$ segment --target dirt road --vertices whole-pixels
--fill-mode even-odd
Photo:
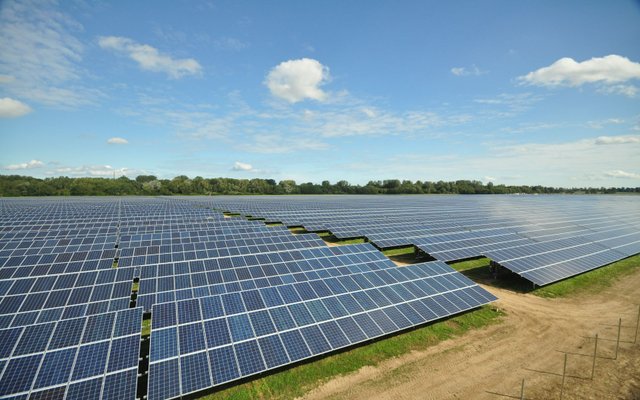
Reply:
[[[530,399],[559,399],[564,352],[568,352],[567,375],[563,399],[640,399],[640,333],[636,344],[621,343],[617,360],[607,359],[614,356],[618,318],[622,317],[621,341],[633,341],[640,298],[640,270],[596,294],[585,294],[559,299],[545,299],[529,294],[522,294],[490,287],[485,287],[501,299],[493,304],[507,313],[502,323],[469,333],[420,352],[415,352],[384,362],[376,367],[366,367],[352,374],[331,380],[304,397],[305,400],[320,399],[493,399],[520,398],[521,381],[525,378],[525,398]],[[594,380],[590,380],[594,342],[592,336],[599,333],[598,352]]]

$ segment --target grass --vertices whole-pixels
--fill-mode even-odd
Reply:
[[[637,255],[611,264],[562,281],[551,284],[534,290],[533,293],[541,297],[545,297],[550,298],[567,296],[579,293],[590,292],[596,292],[610,286],[618,280],[639,270],[640,268],[640,255]]]
[[[132,285],[132,292],[137,292],[139,289],[139,282],[134,282]]]
[[[414,246],[405,246],[407,247],[396,248],[387,250],[383,250],[382,252],[385,256],[389,257],[405,255],[413,255],[415,254],[415,250]]]
[[[339,245],[361,244],[366,242],[364,238],[355,238],[351,239],[343,239],[327,240],[334,244]]]
[[[490,260],[487,258],[480,258],[476,259],[458,262],[451,264],[454,269],[460,272],[471,270],[477,268],[481,268],[489,265]]]
[[[142,322],[142,328],[141,335],[144,336],[149,336],[151,332],[151,319],[143,319]]]
[[[271,400],[292,399],[300,396],[327,381],[333,378],[353,372],[365,366],[374,366],[388,359],[399,356],[415,350],[423,350],[440,342],[461,335],[470,330],[479,328],[499,322],[502,312],[495,310],[488,306],[484,306],[478,309],[452,318],[380,340],[288,369],[213,393],[201,398],[205,400],[215,400],[230,399],[235,400],[256,399]]]

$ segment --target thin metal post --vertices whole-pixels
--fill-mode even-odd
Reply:
[[[596,334],[595,337],[595,344],[594,348],[593,361],[591,375],[591,380],[593,380],[595,371],[596,360],[597,354],[598,338],[598,334]]]
[[[524,394],[525,380],[523,377],[522,381],[521,388],[520,400],[525,400]]]
[[[619,318],[618,331],[616,344],[615,355],[614,359],[617,360],[617,357],[619,348],[621,329],[621,318]]]
[[[635,334],[634,339],[634,345],[637,341],[638,333],[640,325],[640,304],[638,307],[638,312],[636,326]]]
[[[567,359],[568,354],[565,353],[564,357],[564,361],[562,379],[560,396],[560,400],[562,400],[563,396],[565,380],[566,373]]]

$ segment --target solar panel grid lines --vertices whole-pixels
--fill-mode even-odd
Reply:
[[[135,386],[124,395],[114,397],[107,395],[105,391],[118,392],[117,388],[112,388],[110,382],[121,376],[132,375],[136,379],[130,380],[129,388],[137,382],[137,360],[139,352],[142,310],[138,308],[113,313],[34,325],[26,327],[0,330],[2,349],[1,356],[4,369],[0,369],[0,396],[28,395],[32,397],[56,394],[53,398],[63,398],[66,392],[68,398],[84,398],[76,395],[75,386],[83,386],[87,380],[100,381],[96,398],[135,398]],[[103,327],[100,335],[96,336],[91,329]],[[102,397],[99,390],[103,390]],[[101,352],[95,353],[98,348]]]
[[[208,260],[204,262],[217,261],[205,272],[208,282],[201,281],[200,286],[208,285],[209,291],[205,290],[195,294],[197,287],[193,287],[194,292],[183,298],[199,297],[236,291],[249,290],[275,286],[287,283],[318,280],[322,277],[326,278],[362,272],[372,267],[379,268],[392,268],[396,266],[369,244],[358,244],[331,249],[327,247],[305,250],[297,257],[288,256],[289,261],[285,261],[279,254],[286,254],[290,252],[263,254],[258,254],[253,265],[246,263],[241,265],[229,263],[223,268],[217,267],[219,260]],[[160,301],[160,295],[166,301],[173,301],[180,298],[177,296],[190,288],[184,287],[180,290],[174,286],[172,279],[190,274],[194,276],[194,269],[180,271],[184,274],[167,272],[162,276],[150,266],[151,270],[143,268],[140,283],[140,304],[144,305],[146,310],[152,304]],[[261,273],[253,272],[242,278],[240,270],[256,268]],[[308,264],[303,269],[295,259],[299,259]],[[148,300],[149,295],[153,299],[154,292],[158,295],[155,301]],[[270,255],[272,259],[259,259]],[[170,285],[165,285],[169,279]],[[162,267],[158,266],[157,271]]]
[[[431,311],[421,318],[417,306],[423,312],[430,309],[415,302],[419,300],[415,295],[406,301],[398,293],[409,296],[409,291],[401,291],[399,285],[398,289],[383,290],[374,297],[367,295],[372,289],[359,289],[361,303],[367,299],[364,307],[353,296],[350,301],[359,306],[359,312],[349,312],[342,306],[342,312],[336,312],[336,302],[329,307],[322,301],[337,300],[336,294],[304,300],[300,294],[297,301],[288,301],[268,306],[263,302],[261,307],[252,306],[244,296],[238,296],[235,301],[222,295],[174,303],[154,304],[151,341],[150,371],[164,370],[171,368],[182,370],[182,360],[193,353],[201,354],[209,352],[210,371],[235,371],[235,373],[209,377],[214,385],[274,368],[284,364],[312,357],[427,321],[429,315],[434,319],[438,314]],[[423,298],[430,299],[450,293],[457,306],[444,299],[440,301],[449,309],[439,308],[440,313],[457,313],[464,309],[471,308],[496,299],[468,280],[451,281],[445,279],[459,275],[444,263],[435,263],[408,267],[432,278],[439,277],[448,285],[453,285],[450,290],[428,296],[422,291]],[[185,334],[184,326],[193,326],[192,318],[186,317],[182,322],[180,316],[188,307],[179,304],[200,305],[203,314],[209,313],[209,317],[196,322],[198,332],[205,338],[200,346],[185,345],[181,343]],[[167,390],[160,389],[160,378],[150,372],[149,388],[149,398],[166,398],[168,391],[174,396],[187,394],[182,384],[179,394],[171,383]],[[382,312],[378,317],[388,320],[381,328],[366,312]],[[374,333],[366,334],[370,329],[360,327],[356,321],[363,318],[376,327]],[[421,282],[419,275],[415,275],[398,285]],[[221,352],[228,352],[223,364],[219,361]],[[204,301],[208,304],[217,303],[213,308],[204,306]],[[288,315],[289,323],[282,319],[282,315]],[[392,322],[388,314],[393,315],[397,322]],[[471,305],[456,294],[460,293]],[[366,304],[372,305],[368,310]]]
[[[285,208],[272,198],[256,199],[225,198],[220,200],[229,209],[236,211],[286,220],[288,215],[294,215],[299,224],[308,228],[319,224],[338,236],[364,236],[381,248],[414,245],[426,253],[438,259],[449,261],[492,255],[499,261],[495,254],[504,248],[528,246],[530,256],[535,255],[539,248],[534,244],[565,240],[571,240],[601,231],[605,237],[599,243],[616,243],[605,239],[613,239],[617,228],[629,229],[633,232],[639,232],[640,208],[636,199],[617,197],[581,197],[535,196],[515,198],[508,196],[491,196],[462,201],[460,197],[446,196],[439,198],[396,196],[392,199],[358,196],[357,206],[337,197],[317,199],[309,202],[301,197],[292,199]],[[563,269],[564,273],[552,274],[558,279],[544,279],[545,284],[578,273],[601,266],[600,262],[612,262],[638,253],[640,245],[632,241],[611,247],[609,252],[597,253],[582,259],[588,267],[575,267],[576,257],[567,250],[565,259],[551,264]],[[512,240],[501,242],[497,240],[485,239],[479,240],[469,239],[463,244],[445,240],[440,244],[431,244],[428,240],[467,234],[491,237],[492,232],[513,232]],[[593,253],[593,248],[583,247]],[[395,203],[397,207],[386,207]],[[469,204],[477,206],[470,209]]]

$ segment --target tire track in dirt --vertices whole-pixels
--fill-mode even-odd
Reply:
[[[636,345],[621,343],[618,360],[614,361],[603,358],[613,356],[618,318],[623,317],[622,341],[633,340],[638,304],[640,300],[640,270],[597,293],[586,293],[565,298],[547,299],[491,287],[484,287],[500,298],[494,305],[507,313],[502,322],[441,343],[423,351],[413,352],[384,362],[375,367],[365,367],[356,372],[331,380],[304,396],[303,400],[328,399],[505,399],[501,394],[518,398],[522,379],[526,380],[525,392],[528,399],[558,398],[564,353],[568,351],[567,375],[585,378],[590,376],[592,359],[575,354],[593,355],[593,337],[597,332],[600,337],[595,380],[567,378],[565,388],[566,399],[629,399],[640,398],[640,339]]]

